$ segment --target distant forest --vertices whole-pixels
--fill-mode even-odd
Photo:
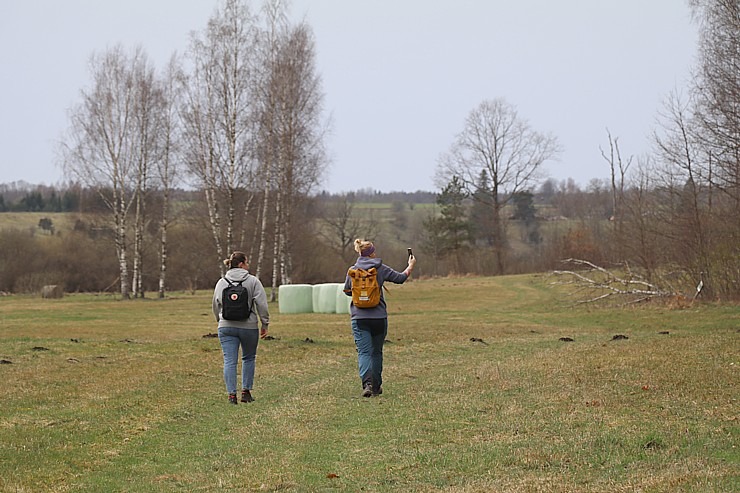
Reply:
[[[293,233],[293,283],[336,282],[356,256],[350,245],[356,236],[376,240],[385,261],[403,269],[405,248],[412,245],[418,258],[416,277],[475,274],[493,275],[551,271],[563,268],[563,259],[579,259],[594,265],[629,265],[630,275],[669,285],[673,292],[689,293],[697,281],[713,281],[683,246],[694,238],[685,205],[692,195],[686,185],[673,190],[656,189],[649,192],[628,186],[616,196],[608,180],[592,180],[584,190],[572,180],[546,180],[533,192],[525,191],[508,198],[505,212],[506,255],[499,264],[486,207],[463,192],[454,179],[442,192],[382,192],[366,189],[340,194],[324,192],[302,198]],[[36,218],[21,228],[0,216],[0,292],[38,292],[43,283],[60,283],[69,291],[116,291],[117,270],[114,236],[108,217],[110,212],[97,191],[76,185],[57,187],[14,183],[0,185],[2,211]],[[171,209],[176,210],[168,236],[167,281],[163,291],[205,289],[220,275],[217,253],[210,241],[203,191],[176,189],[171,192]],[[160,228],[155,220],[145,220],[140,267],[143,273],[139,295],[159,290],[157,270],[161,255],[157,247]],[[260,215],[241,225],[234,242],[254,260],[253,269],[273,291],[280,285],[273,282],[273,269],[278,265],[268,257],[259,262],[258,246]],[[148,193],[146,209],[150,217],[158,216],[161,205],[161,190]],[[726,278],[718,297],[732,297],[733,279]],[[686,231],[684,243],[674,241],[682,229]],[[697,267],[682,269],[680,263],[689,261]],[[670,280],[665,278],[666,266],[673,266]],[[615,204],[625,211],[617,218]],[[731,260],[718,250],[719,259]],[[87,261],[91,258],[103,259],[93,264]]]
[[[107,208],[102,202],[96,190],[86,189],[79,185],[68,185],[56,186],[38,185],[25,182],[12,182],[10,183],[0,183],[0,212],[106,212]],[[383,192],[370,189],[360,189],[351,193],[358,202],[379,204],[396,202],[416,204],[434,204],[439,193],[425,191],[405,192],[401,191]],[[177,189],[172,192],[175,200],[186,201],[199,200],[203,192],[183,189]],[[329,202],[340,200],[348,193],[339,194],[323,191],[317,195],[316,199]]]

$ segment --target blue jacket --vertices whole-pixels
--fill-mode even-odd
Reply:
[[[377,271],[377,280],[381,290],[381,295],[380,302],[376,307],[370,308],[356,308],[354,304],[350,304],[350,309],[351,319],[380,319],[387,318],[386,304],[383,291],[383,284],[387,281],[397,284],[402,284],[408,279],[408,275],[397,271],[382,263],[382,259],[369,257],[359,257],[353,267],[369,270],[370,268],[375,267]],[[347,296],[351,296],[352,281],[348,274],[345,280],[343,291]]]

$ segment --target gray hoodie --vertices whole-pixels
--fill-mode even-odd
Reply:
[[[382,263],[382,259],[378,258],[366,257],[360,256],[357,260],[354,266],[355,267],[367,270],[373,267],[377,268],[377,279],[381,289],[381,295],[380,302],[376,307],[370,308],[358,308],[350,304],[351,319],[378,319],[387,318],[386,304],[383,291],[383,283],[387,281],[398,284],[402,284],[408,279],[408,275],[402,272],[399,272]],[[351,296],[352,281],[348,274],[345,280],[343,291],[347,296]]]
[[[269,315],[267,297],[263,286],[257,277],[249,274],[247,270],[240,268],[230,268],[224,276],[232,282],[237,282],[247,280],[241,284],[253,295],[253,309],[248,319],[244,321],[223,320],[221,312],[222,300],[222,295],[223,291],[229,284],[222,278],[218,281],[215,287],[212,303],[213,314],[218,322],[218,327],[229,327],[249,329],[258,329],[258,315],[263,327],[267,328],[269,321]]]

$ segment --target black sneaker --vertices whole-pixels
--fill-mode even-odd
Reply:
[[[228,399],[230,404],[234,404],[234,405],[238,404],[236,395],[235,393],[233,394],[229,394],[229,395]]]
[[[249,403],[254,401],[254,399],[251,394],[252,393],[248,390],[243,390],[241,394],[241,402]]]
[[[377,396],[382,394],[383,392],[382,387],[377,388],[379,389],[373,390],[373,393],[372,391],[373,396]]]
[[[371,397],[373,393],[372,390],[371,385],[368,384],[364,386],[363,389],[361,396],[364,397]]]

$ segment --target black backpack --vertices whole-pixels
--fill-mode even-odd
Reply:
[[[244,321],[248,319],[252,311],[253,299],[247,288],[241,284],[248,279],[236,282],[232,282],[224,277],[223,279],[229,284],[223,291],[222,298],[222,318],[226,320],[239,321]]]

